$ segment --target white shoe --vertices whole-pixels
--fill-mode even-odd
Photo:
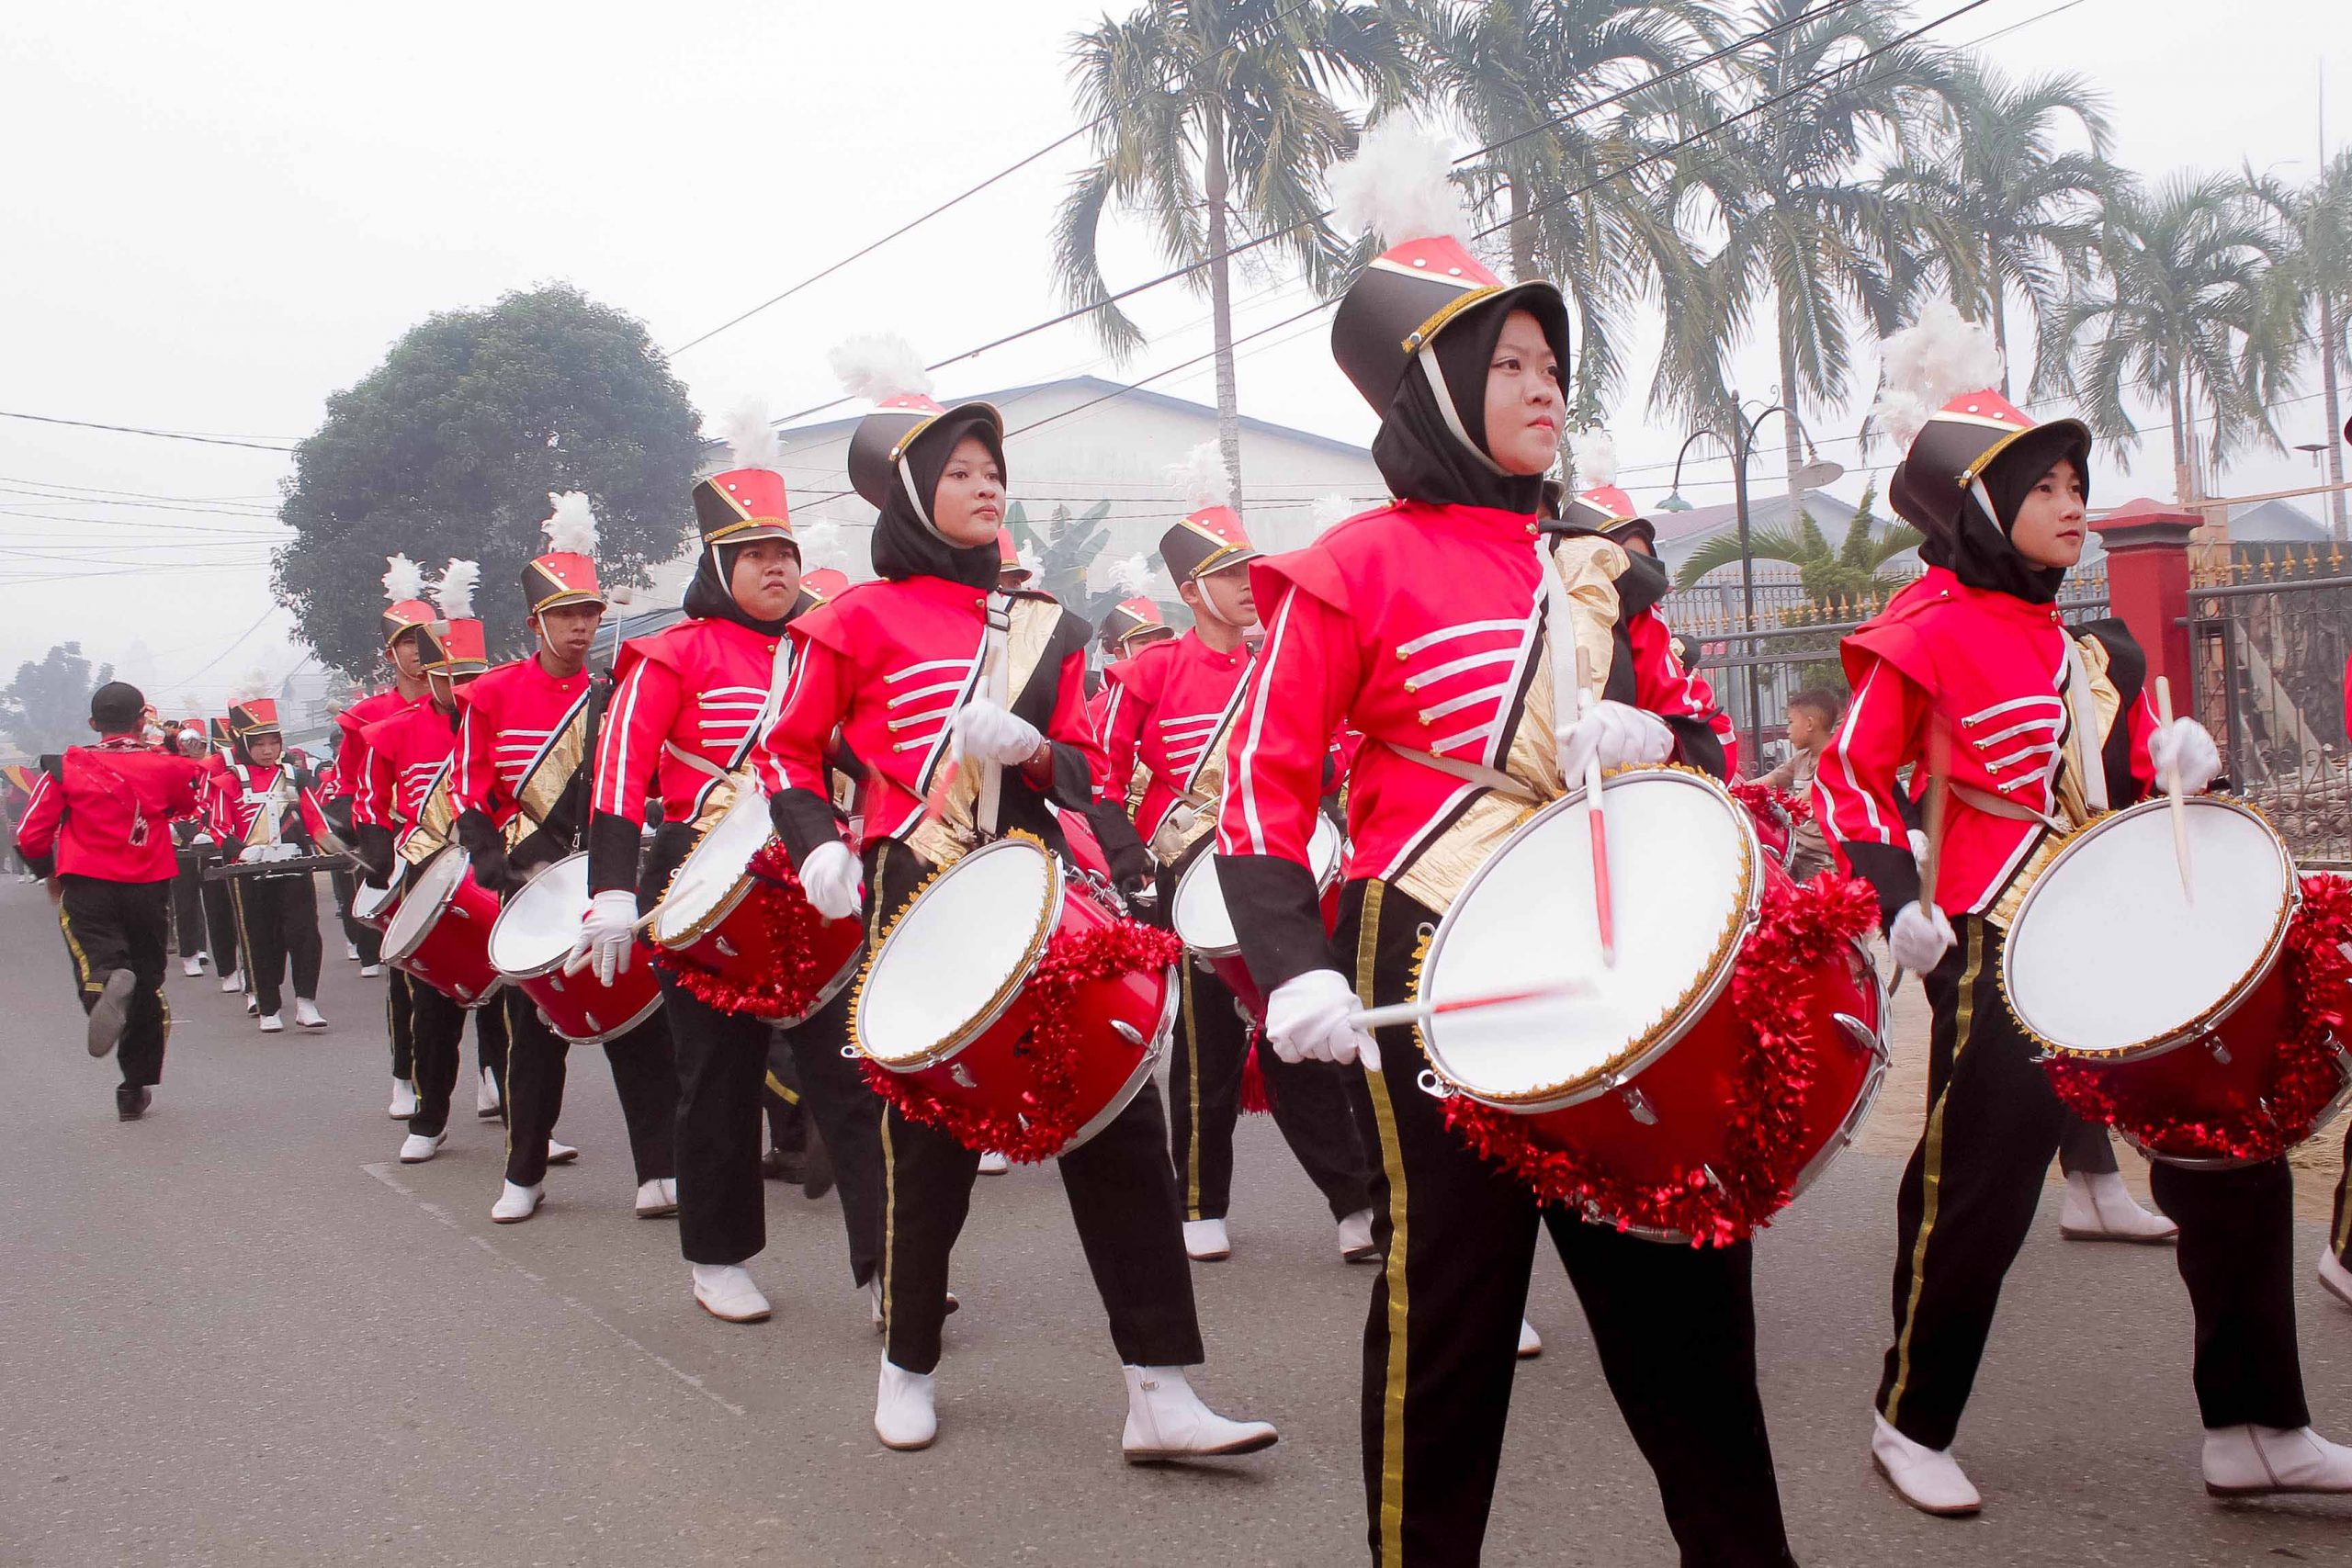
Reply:
[[[1374,1211],[1367,1207],[1343,1218],[1338,1222],[1338,1241],[1343,1261],[1352,1263],[1374,1260],[1376,1250],[1373,1231]]]
[[[503,1182],[501,1196],[492,1206],[490,1216],[494,1223],[504,1224],[519,1223],[529,1219],[536,1213],[543,1200],[543,1187],[538,1185],[522,1186],[510,1181]]]
[[[297,997],[295,1006],[296,1022],[301,1027],[308,1029],[322,1029],[327,1026],[327,1021],[311,998]]]
[[[693,1264],[694,1300],[713,1316],[729,1323],[753,1323],[768,1319],[772,1306],[741,1265],[718,1266]]]
[[[937,1430],[933,1374],[909,1372],[889,1361],[886,1354],[881,1362],[874,1424],[877,1437],[886,1447],[901,1452],[927,1449],[935,1440]]]
[[[383,965],[379,964],[363,964],[359,972],[360,976],[366,978],[372,978],[380,977],[383,973]]]
[[[241,971],[233,971],[221,977],[219,988],[224,995],[241,992],[243,988],[243,982]]]
[[[675,1179],[654,1179],[641,1183],[636,1194],[635,1212],[639,1219],[651,1219],[675,1215],[678,1208]]]
[[[1009,1157],[1003,1153],[991,1151],[982,1153],[979,1157],[978,1174],[987,1176],[1002,1175],[1008,1173],[1010,1167]]]
[[[431,1160],[439,1153],[446,1143],[448,1135],[447,1130],[435,1135],[410,1134],[403,1142],[398,1156],[401,1163],[421,1163]]]
[[[200,976],[204,972],[204,964],[200,955],[188,955],[182,958],[181,964],[183,975],[187,976]]]
[[[1544,1346],[1540,1335],[1530,1320],[1522,1317],[1517,1345],[1516,1354],[1519,1359],[1531,1359],[1542,1356]]]
[[[1908,1504],[1923,1512],[1939,1517],[1962,1517],[1975,1515],[1981,1508],[1981,1497],[1948,1450],[1932,1450],[1907,1438],[1875,1413],[1871,1450],[1874,1465]]]
[[[579,1148],[550,1138],[548,1145],[547,1163],[550,1166],[559,1166],[572,1163],[579,1158]]]
[[[2168,1218],[2141,1207],[2116,1172],[2096,1174],[2073,1173],[2065,1177],[2066,1191],[2061,1212],[2061,1234],[2071,1239],[2157,1245],[2176,1241],[2179,1226]]]
[[[404,1121],[416,1114],[419,1103],[413,1084],[408,1080],[395,1077],[388,1114],[390,1118]]]
[[[500,1115],[502,1109],[501,1098],[495,1078],[486,1068],[478,1074],[477,1113],[481,1119],[493,1119]]]
[[[2318,1278],[2324,1288],[2347,1306],[2352,1306],[2352,1271],[2337,1259],[2332,1249],[2323,1247],[2317,1269]]]
[[[345,945],[346,960],[356,962],[360,958],[360,952],[356,942],[346,941]]]
[[[250,992],[243,997],[243,1009],[248,1017],[258,1017],[259,1011],[257,1000]]]
[[[283,1032],[285,1026],[280,1013],[272,1013],[258,1016],[258,1029],[262,1033],[274,1033]]]
[[[1188,1257],[1194,1261],[1222,1260],[1229,1258],[1231,1249],[1226,1223],[1222,1218],[1183,1222],[1183,1244]]]
[[[1130,1401],[1122,1443],[1124,1455],[1130,1463],[1152,1462],[1193,1456],[1247,1454],[1272,1446],[1278,1439],[1277,1429],[1270,1422],[1229,1420],[1210,1409],[1191,1388],[1182,1367],[1123,1367]]]
[[[2307,1426],[2293,1430],[2245,1424],[2205,1432],[2202,1468],[2207,1493],[2216,1496],[2241,1496],[2271,1494],[2352,1494],[2352,1449],[2328,1441]]]

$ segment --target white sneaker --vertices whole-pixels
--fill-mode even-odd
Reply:
[[[1981,1497],[1948,1450],[1932,1450],[1904,1436],[1874,1411],[1874,1427],[1871,1448],[1874,1465],[1906,1502],[1918,1510],[1937,1517],[1963,1517],[1975,1515],[1981,1509]],[[2212,1474],[2209,1456],[2207,1475]]]
[[[513,1224],[528,1220],[536,1213],[543,1200],[543,1187],[538,1185],[522,1186],[510,1181],[503,1182],[501,1195],[491,1210],[491,1219],[497,1224]]]
[[[356,942],[346,941],[345,944],[346,961],[357,962],[360,957],[360,952]]]
[[[987,1176],[1002,1175],[1008,1173],[1010,1167],[1009,1157],[1001,1152],[982,1152],[979,1157],[978,1174]]]
[[[927,1449],[935,1440],[937,1430],[933,1374],[910,1372],[890,1362],[886,1354],[881,1362],[874,1425],[878,1438],[888,1448],[903,1452]]]
[[[2318,1278],[2324,1288],[2347,1306],[2352,1306],[2352,1271],[2337,1259],[2332,1249],[2323,1247],[2317,1269]]]
[[[258,1016],[258,1027],[260,1032],[266,1033],[282,1032],[285,1027],[281,1014],[276,1012]]]
[[[2271,1494],[2352,1494],[2352,1449],[2325,1440],[2309,1427],[2292,1429],[2247,1425],[2206,1431],[2201,1467],[2207,1492],[2214,1496],[2241,1496]]]
[[[297,997],[295,1006],[296,1022],[303,1029],[322,1029],[327,1026],[327,1021],[311,998]]]
[[[675,1179],[654,1179],[641,1183],[637,1192],[635,1202],[635,1214],[642,1220],[675,1215],[678,1208]]]
[[[382,964],[363,964],[359,972],[360,976],[366,978],[372,978],[380,977],[384,972]]]
[[[580,1152],[578,1148],[550,1138],[548,1145],[547,1163],[550,1166],[559,1166],[572,1163],[578,1159]]]
[[[481,1119],[494,1119],[500,1115],[502,1109],[501,1098],[495,1078],[486,1068],[478,1073],[477,1114]]]
[[[1338,1241],[1343,1261],[1352,1263],[1374,1260],[1376,1250],[1373,1229],[1374,1211],[1367,1207],[1343,1218],[1338,1222]]]
[[[413,1085],[408,1079],[395,1078],[388,1112],[390,1118],[405,1121],[416,1114],[419,1102]]]
[[[219,987],[223,994],[240,993],[243,988],[243,982],[241,971],[233,971],[221,977]]]
[[[1517,1345],[1516,1354],[1519,1359],[1531,1359],[1542,1356],[1544,1346],[1540,1335],[1530,1320],[1522,1317]]]
[[[2157,1245],[2177,1241],[2179,1226],[2168,1218],[2142,1208],[2116,1172],[2096,1174],[2073,1173],[2065,1177],[2066,1191],[2061,1213],[2062,1235],[2071,1239]]]
[[[188,955],[183,957],[181,963],[182,972],[185,976],[200,976],[204,972],[204,964],[201,955]]]
[[[1183,1244],[1188,1257],[1194,1261],[1224,1260],[1229,1258],[1231,1249],[1226,1223],[1222,1218],[1183,1222]]]
[[[771,1304],[753,1282],[748,1271],[741,1265],[719,1266],[696,1264],[692,1266],[694,1300],[713,1316],[729,1323],[754,1323],[769,1318]]]
[[[401,1163],[421,1163],[431,1160],[439,1153],[446,1143],[448,1135],[446,1128],[442,1133],[432,1135],[410,1134],[403,1142],[398,1156]]]
[[[1151,1462],[1194,1456],[1247,1454],[1272,1446],[1278,1439],[1277,1429],[1270,1422],[1229,1420],[1210,1409],[1191,1388],[1182,1367],[1123,1367],[1130,1402],[1122,1442],[1123,1453],[1129,1463]]]

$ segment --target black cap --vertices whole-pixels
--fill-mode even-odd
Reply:
[[[141,728],[147,705],[142,693],[131,683],[115,681],[98,687],[91,696],[90,719],[108,734],[129,733]]]

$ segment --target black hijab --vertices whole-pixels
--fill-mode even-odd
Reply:
[[[994,589],[1000,569],[999,550],[994,539],[968,547],[949,544],[918,511],[904,484],[893,484],[872,535],[871,560],[877,576],[889,581],[931,575],[981,590]],[[957,417],[944,416],[916,437],[900,459],[915,491],[935,505],[936,488],[949,458],[965,435],[978,435],[1004,472],[1003,454],[995,424],[985,415],[976,412]]]
[[[737,554],[744,545],[706,545],[684,597],[683,606],[689,617],[730,621],[771,638],[781,635],[788,622],[809,602],[804,592],[783,617],[767,621],[752,616],[737,601],[729,585]]]
[[[1980,479],[1996,515],[1989,519],[1971,491],[1962,502],[1952,525],[1923,527],[1922,561],[1949,570],[1967,587],[2002,592],[2037,605],[2055,602],[2067,569],[2036,565],[2018,551],[2009,536],[2023,501],[2062,457],[2074,460],[2088,497],[2087,455],[2076,431],[2067,424],[2055,424],[2032,430],[2018,438],[1984,469]]]
[[[1403,500],[1476,506],[1532,515],[1538,510],[1544,479],[1502,473],[1487,459],[1484,410],[1487,376],[1496,344],[1512,309],[1530,309],[1531,302],[1516,289],[1463,310],[1435,339],[1433,353],[1462,428],[1478,450],[1468,449],[1452,430],[1426,374],[1418,361],[1408,367],[1372,446],[1373,457],[1392,493]]]

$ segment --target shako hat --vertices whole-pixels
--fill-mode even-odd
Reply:
[[[600,587],[594,556],[598,540],[597,524],[589,497],[582,491],[548,492],[551,513],[540,525],[550,548],[526,563],[520,577],[528,615],[559,606],[592,604],[603,608],[609,602]]]
[[[424,585],[420,568],[403,553],[387,557],[387,570],[381,580],[389,604],[380,617],[381,643],[386,650],[403,634],[435,620],[435,611],[424,596]]]

